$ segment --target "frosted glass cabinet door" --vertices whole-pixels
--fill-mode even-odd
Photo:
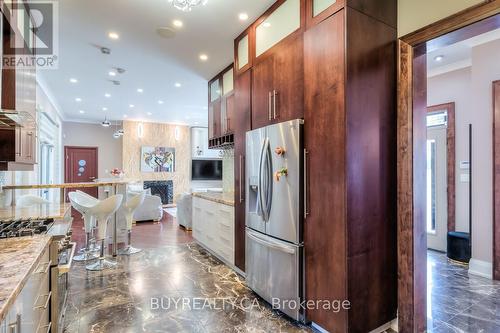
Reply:
[[[239,70],[245,67],[249,62],[249,38],[248,34],[242,38],[238,43],[238,70]]]
[[[337,2],[337,0],[313,0],[313,17],[315,17],[317,16],[329,7]]]
[[[229,70],[223,74],[223,80],[222,78],[223,85],[222,83],[223,89],[223,95],[227,95],[229,93],[233,90],[233,84],[234,86],[233,79],[233,69],[231,69]]]
[[[220,84],[219,79],[215,80],[210,84],[210,101],[213,102],[217,100],[220,96],[221,95]]]
[[[301,23],[300,8],[300,0],[287,0],[274,11],[270,14],[268,18],[261,23],[256,29],[256,55],[257,57],[271,48],[280,41],[296,30],[300,28]]]

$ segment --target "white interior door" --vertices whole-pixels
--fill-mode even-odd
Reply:
[[[446,251],[447,235],[447,143],[446,139],[447,131],[445,126],[427,128],[427,214],[426,218],[427,226],[427,236],[428,248],[440,251]]]

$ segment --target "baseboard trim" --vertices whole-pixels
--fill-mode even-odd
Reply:
[[[493,277],[493,273],[492,275],[493,268],[492,263],[476,259],[471,259],[469,265],[469,271],[468,269],[469,274],[480,276],[485,278],[492,279]]]

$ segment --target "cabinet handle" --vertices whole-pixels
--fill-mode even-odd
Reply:
[[[309,153],[305,148],[304,150],[304,198],[304,219],[308,219],[307,218],[309,214],[308,209],[308,181],[307,162],[308,153]]]
[[[50,259],[47,263],[43,263],[47,266],[43,269],[39,270],[40,266],[44,265],[42,264],[40,264],[35,271],[36,274],[46,274],[48,271],[52,263],[52,262]]]
[[[268,103],[269,101],[268,110],[268,115],[269,121],[272,120],[272,93],[273,92],[269,91],[269,99]]]
[[[44,328],[46,329],[46,333],[49,333],[51,330],[51,323],[50,321],[48,325],[41,326],[37,329],[37,333],[38,333],[38,332],[40,328]]]
[[[239,157],[239,193],[240,203],[244,202],[243,201],[242,188],[243,181],[242,180],[242,171],[243,157],[241,154]]]
[[[21,333],[21,314],[17,314],[16,316],[16,320],[15,322],[8,325],[9,331],[9,333]]]
[[[277,91],[275,90],[273,90],[273,116],[275,120],[277,116],[276,113],[276,101]]]
[[[36,300],[34,308],[33,308],[34,310],[39,309],[47,309],[48,306],[51,298],[51,292],[50,290],[49,294],[43,295],[39,295]],[[46,301],[45,301],[44,305],[39,305],[37,306],[36,304],[39,298],[43,296],[46,297]]]
[[[28,158],[30,158],[31,160],[32,156],[33,142],[33,132],[28,132],[28,134],[27,134],[30,139],[28,143],[29,143],[29,147],[27,148],[29,148],[28,152],[29,150]]]

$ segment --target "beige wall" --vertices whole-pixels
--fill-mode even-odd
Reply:
[[[492,98],[492,82],[500,79],[500,64],[496,55],[500,53],[500,40],[472,48],[472,67],[469,69],[452,72],[429,79],[428,92],[428,105],[455,101],[457,105],[457,172],[459,160],[468,160],[467,125],[472,122],[473,128],[473,187],[472,194],[473,216],[473,258],[488,263],[492,263],[492,210],[493,206],[492,197],[492,181],[493,177],[492,162],[492,127],[493,121]],[[462,207],[457,207],[457,229],[462,230],[467,230],[465,225],[467,221],[462,214],[468,212]],[[457,183],[457,205],[467,205],[464,194],[466,184]]]
[[[125,134],[123,140],[123,168],[127,177],[130,178],[144,180],[173,180],[174,184],[174,196],[181,193],[189,191],[190,186],[190,162],[191,158],[190,137],[189,127],[185,126],[143,122],[144,134],[142,138],[138,138],[138,126],[139,122],[129,121],[124,121],[124,128]],[[164,147],[175,147],[176,169],[174,173],[144,173],[140,171],[141,159],[141,146]],[[179,127],[179,140],[175,140],[175,128]]]
[[[449,16],[462,10],[482,2],[481,0],[398,0],[398,34],[400,37],[419,29],[434,22]]]
[[[112,135],[113,135],[115,129],[114,127],[106,128],[98,124],[94,124],[70,122],[63,122],[63,146],[73,146],[94,147],[98,147],[98,178],[109,178],[109,170],[116,168],[122,168],[122,139],[114,139]]]

